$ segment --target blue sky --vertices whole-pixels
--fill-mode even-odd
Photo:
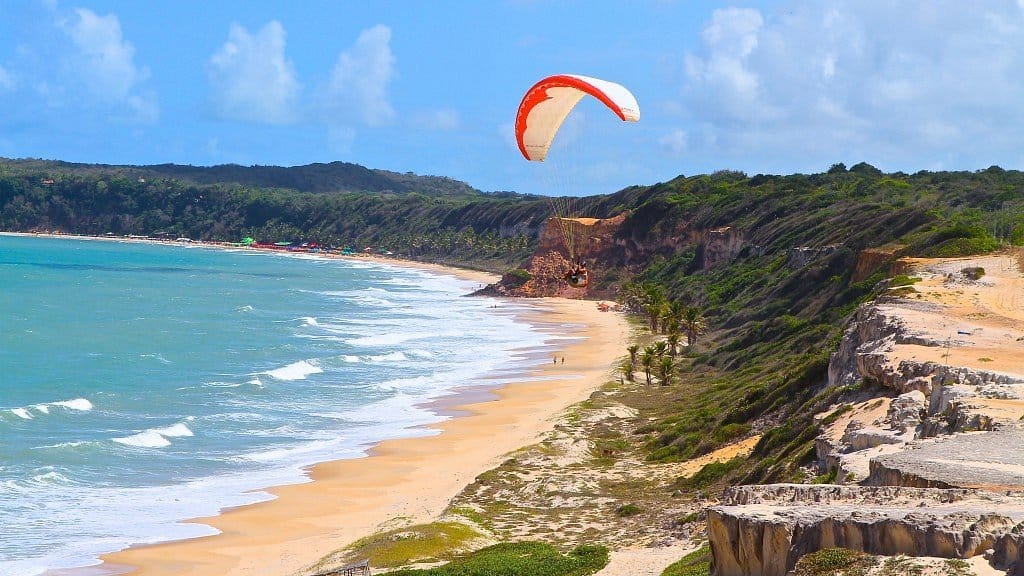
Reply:
[[[0,156],[121,164],[165,163],[293,165],[340,160],[377,168],[454,177],[484,190],[579,194],[608,193],[632,184],[650,184],[679,176],[730,168],[753,173],[821,172],[835,162],[868,162],[886,170],[1023,168],[1024,12],[1019,1],[890,0],[708,2],[696,0],[301,1],[297,2],[217,1],[0,0]],[[516,109],[525,90],[542,77],[557,73],[582,74],[619,82],[635,93],[643,116],[638,124],[623,124],[593,101],[581,104],[560,133],[546,167],[525,162],[515,148],[512,131]]]

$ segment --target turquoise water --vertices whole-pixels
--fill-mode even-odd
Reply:
[[[427,433],[415,426],[441,419],[421,404],[450,393],[454,387],[490,383],[539,360],[526,351],[543,349],[548,335],[517,319],[516,309],[489,299],[461,297],[477,285],[441,275],[361,261],[327,260],[248,251],[101,241],[0,236],[0,519],[0,574],[38,574],[48,569],[94,564],[98,555],[134,544],[211,534],[212,528],[177,522],[267,497],[252,489],[303,481],[302,467],[318,461],[360,456],[370,443],[385,438]]]

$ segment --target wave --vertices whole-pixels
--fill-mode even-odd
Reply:
[[[267,371],[262,373],[278,380],[289,381],[302,380],[310,375],[323,372],[323,369],[318,365],[318,361],[314,359],[309,361],[303,360],[272,370]]]
[[[310,326],[315,327],[320,326],[316,318],[307,316],[300,319],[303,321],[303,326]]]
[[[77,411],[90,411],[95,407],[88,399],[82,398],[78,398],[72,400],[53,402],[49,404],[50,406],[61,407]]]
[[[9,411],[19,418],[25,420],[30,420],[34,418],[33,411],[40,415],[47,415],[51,413],[51,408],[62,408],[73,411],[89,411],[93,409],[93,404],[88,400],[84,398],[78,398],[70,400],[35,404],[28,406],[11,408]]]
[[[126,437],[116,437],[111,440],[124,445],[145,448],[160,448],[170,446],[171,442],[154,430],[148,430]]]
[[[389,354],[369,356],[366,358],[373,362],[400,362],[409,360],[408,359],[403,352],[394,352]]]
[[[166,427],[149,429],[130,436],[112,438],[113,441],[124,445],[145,448],[162,448],[170,445],[171,441],[167,438],[189,437],[194,436],[193,432],[183,421]]]

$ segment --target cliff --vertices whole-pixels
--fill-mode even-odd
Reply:
[[[767,485],[729,488],[721,504],[709,510],[708,525],[717,576],[780,575],[793,568],[802,555],[824,548],[841,546],[874,554],[966,558],[986,554],[994,566],[1011,574],[1024,574],[1024,456],[1019,449],[1024,439],[1024,296],[1024,279],[1017,261],[1008,255],[969,259],[899,261],[897,265],[918,279],[909,290],[904,286],[858,309],[828,365],[828,384],[853,390],[845,403],[818,417],[823,429],[815,444],[821,472],[833,471],[840,486]],[[986,271],[982,276],[967,271],[975,267]]]

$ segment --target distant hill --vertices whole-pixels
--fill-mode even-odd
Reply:
[[[290,189],[303,192],[322,193],[351,192],[369,192],[403,194],[415,192],[435,196],[474,197],[483,193],[466,183],[448,177],[418,175],[411,172],[401,173],[367,168],[357,164],[342,162],[318,163],[292,167],[228,164],[205,167],[199,166],[168,164],[134,166],[78,163],[31,159],[0,159],[0,167],[17,168],[39,172],[56,171],[84,176],[102,173],[113,173],[133,178],[140,177],[148,179],[160,177],[171,178],[195,184],[237,184],[250,187]]]

